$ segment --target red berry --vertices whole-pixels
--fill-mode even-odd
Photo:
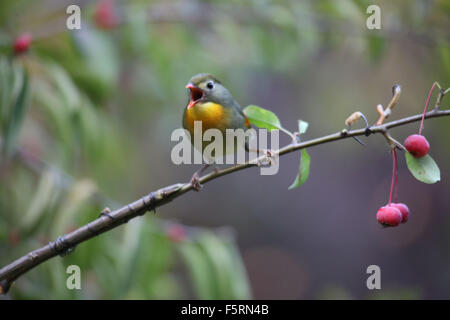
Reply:
[[[424,136],[416,134],[415,134],[408,136],[404,143],[405,148],[416,158],[420,158],[424,156],[429,152],[430,146],[427,140]]]
[[[376,216],[379,223],[385,226],[398,226],[402,220],[402,215],[399,209],[396,208],[392,206],[384,206],[379,209]]]
[[[396,208],[401,212],[402,218],[402,223],[406,223],[408,220],[410,212],[408,207],[406,204],[402,203],[392,203],[391,206]]]
[[[24,33],[15,39],[13,46],[14,51],[16,54],[20,54],[25,52],[28,50],[32,40],[32,37],[30,33]]]
[[[182,242],[185,240],[186,236],[186,232],[183,226],[176,224],[169,226],[167,230],[167,234],[170,240],[176,243]]]
[[[116,13],[115,7],[115,3],[111,0],[100,0],[97,5],[95,10],[94,19],[95,23],[99,28],[107,30],[115,28],[119,25],[119,18]]]

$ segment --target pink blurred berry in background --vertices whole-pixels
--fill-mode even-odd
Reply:
[[[20,54],[26,52],[29,48],[31,44],[32,40],[32,37],[30,33],[23,33],[16,38],[13,45],[13,49],[15,54]]]

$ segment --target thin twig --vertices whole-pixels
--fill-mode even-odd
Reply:
[[[395,84],[392,88],[392,92],[393,96],[385,110],[383,110],[383,108],[381,104],[377,105],[377,111],[380,115],[378,120],[375,125],[382,125],[387,118],[391,115],[393,109],[398,102],[401,94],[401,86],[397,84]]]
[[[70,233],[66,234],[45,246],[30,252],[6,266],[0,270],[0,293],[7,293],[12,283],[19,277],[43,262],[58,255],[63,255],[70,251],[77,245],[83,242],[117,227],[127,222],[132,219],[167,203],[187,192],[193,190],[193,186],[189,183],[178,183],[176,184],[162,188],[146,196],[119,209],[103,214],[95,220],[81,227]],[[314,146],[351,137],[367,135],[367,128],[363,128],[349,131],[346,130],[329,135],[303,142],[290,144],[274,152],[281,156],[305,148]],[[202,185],[217,178],[251,167],[256,166],[258,162],[263,160],[265,155],[250,162],[233,166],[217,171],[212,172],[200,178],[199,181]],[[387,123],[379,126],[374,126],[370,128],[370,133],[380,133],[384,134],[388,129],[404,125],[421,120],[423,114],[419,114]],[[432,118],[446,116],[450,116],[450,110],[433,110],[425,114],[425,118]]]

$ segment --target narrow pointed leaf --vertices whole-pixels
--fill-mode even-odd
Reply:
[[[29,105],[29,92],[28,77],[26,72],[22,69],[15,72],[15,76],[20,84],[20,88],[16,98],[13,103],[5,134],[4,150],[7,154],[11,154],[14,148],[17,136],[23,122],[23,120]]]
[[[193,286],[197,298],[202,299],[213,299],[217,298],[217,289],[215,283],[214,275],[208,258],[199,246],[197,242],[183,242],[178,247],[182,258],[187,267]]]
[[[309,175],[310,161],[310,157],[306,150],[307,149],[302,149],[301,152],[301,156],[300,161],[299,170],[296,177],[294,181],[288,189],[290,190],[298,187],[302,185],[307,180]],[[298,127],[299,129],[297,138],[297,142],[300,142],[300,135],[306,132],[309,125],[308,122],[302,120],[298,120]]]
[[[302,185],[308,179],[310,166],[310,157],[306,150],[307,149],[302,149],[301,152],[301,159],[298,173],[294,181],[288,189],[290,190],[298,187]]]

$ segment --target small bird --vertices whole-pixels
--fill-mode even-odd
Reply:
[[[242,111],[240,106],[228,90],[224,87],[220,81],[210,74],[201,73],[192,77],[186,86],[189,91],[189,101],[184,110],[183,119],[183,127],[190,132],[192,145],[194,142],[194,121],[202,121],[202,135],[207,130],[213,128],[217,129],[221,131],[225,140],[226,129],[241,129],[245,130],[251,127],[249,121]],[[192,175],[191,183],[195,190],[199,191],[201,187],[199,180],[199,175],[211,165],[207,164]],[[226,143],[224,143],[222,152],[218,151],[213,157],[216,159],[226,154]],[[248,142],[246,138],[245,146],[235,146],[232,150],[234,154],[239,147],[244,147],[248,152]],[[204,140],[200,151],[203,155],[204,148],[212,142]],[[210,159],[212,163],[215,159]]]

